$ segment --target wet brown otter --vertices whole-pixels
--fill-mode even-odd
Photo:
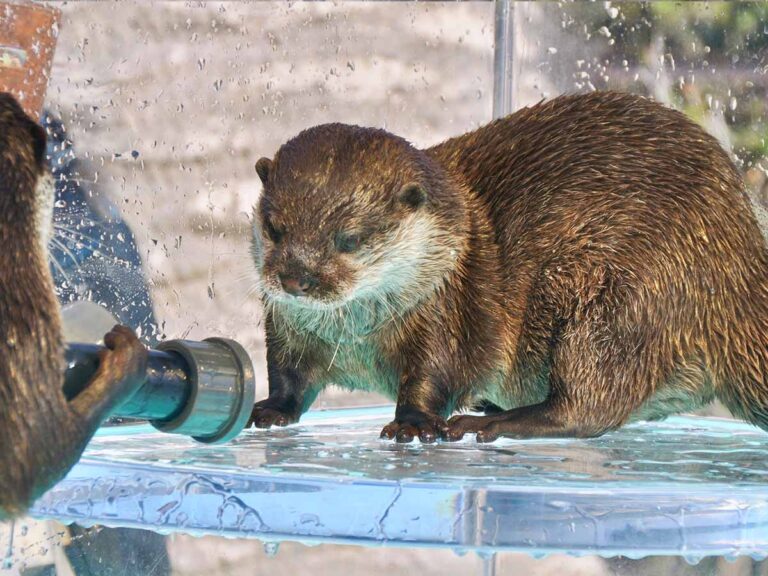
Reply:
[[[254,216],[253,250],[265,303],[270,396],[255,405],[252,420],[258,428],[295,422],[326,384],[381,390],[397,400],[395,418],[381,434],[399,441],[457,439],[470,430],[483,442],[499,437],[596,436],[636,418],[658,418],[720,398],[734,414],[768,430],[768,256],[739,174],[717,142],[683,115],[639,96],[611,92],[561,97],[539,104],[423,151],[384,131],[337,124],[309,128],[281,147],[273,161],[261,158],[256,167],[265,189]],[[461,415],[446,421],[451,412],[480,402],[501,410],[484,416]]]
[[[64,381],[64,352],[58,306],[48,265],[47,241],[51,226],[53,191],[45,172],[45,131],[24,113],[14,97],[0,92],[0,400],[0,518],[19,513],[70,469],[103,419],[142,383],[146,364],[146,351],[130,329],[118,326],[105,336],[106,349],[102,354],[98,371],[84,390],[68,402],[62,389]]]

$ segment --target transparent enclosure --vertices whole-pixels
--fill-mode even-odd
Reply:
[[[683,111],[717,137],[725,149],[731,151],[756,198],[763,204],[768,201],[766,194],[766,50],[768,46],[768,6],[760,2],[643,2],[558,3],[513,2],[507,32],[509,60],[506,71],[511,79],[504,108],[515,109],[558,94],[598,90],[620,90],[643,94]]]
[[[253,164],[303,128],[332,121],[386,128],[422,148],[481,126],[492,118],[559,94],[615,88],[643,94],[682,110],[716,136],[740,167],[759,214],[768,201],[767,145],[768,4],[757,2],[592,2],[341,2],[337,3],[227,2],[49,3],[62,11],[46,104],[50,164],[58,183],[53,269],[61,302],[96,300],[138,331],[147,343],[174,338],[230,337],[245,345],[256,365],[257,399],[267,396],[267,379],[261,307],[255,292],[255,271],[249,251],[251,211],[262,189]],[[0,525],[0,574],[272,574],[313,572],[319,574],[466,573],[543,574],[768,574],[761,549],[740,548],[739,557],[722,558],[723,546],[685,555],[685,542],[665,550],[620,548],[617,556],[587,545],[573,558],[568,546],[547,549],[461,545],[438,538],[396,542],[398,548],[364,547],[340,534],[302,540],[299,533],[314,522],[309,504],[294,533],[266,537],[207,529],[186,529],[184,520],[128,522],[121,515],[120,471],[147,463],[122,445],[110,452],[110,435],[120,428],[103,432],[60,491],[100,487],[103,501],[52,491],[29,518]],[[600,486],[598,470],[621,470],[609,453],[631,430],[574,452],[570,444],[509,446],[493,451],[464,446],[456,450],[473,463],[450,474],[452,452],[442,447],[395,451],[371,437],[371,450],[391,450],[393,470],[381,469],[370,481],[405,482],[404,462],[415,457],[423,467],[440,462],[435,489],[494,485],[500,460],[522,471],[517,488],[542,490],[554,477],[536,471],[558,469],[546,457],[566,458],[577,483],[579,468]],[[744,425],[713,425],[723,451],[698,460],[689,454],[676,497],[684,499],[689,489],[717,496],[707,502],[717,523],[726,509],[746,526],[738,537],[759,543],[767,530],[760,501],[767,488],[761,446],[768,437]],[[232,446],[201,453],[191,441],[171,440],[147,473],[146,493],[173,480],[176,469],[214,471],[226,482],[246,482],[249,474],[285,464],[267,440],[272,432],[248,432]],[[277,445],[294,436],[301,439],[288,464],[298,477],[327,471],[341,492],[356,470],[365,479],[365,457],[358,451],[353,463],[333,461],[343,474],[323,469],[322,444],[337,441],[301,428],[275,435]],[[674,476],[675,461],[656,462],[645,453],[641,467],[628,456],[633,480],[646,487]],[[384,402],[378,395],[329,390],[318,399],[316,408],[335,408]],[[584,508],[555,508],[567,533],[571,516],[582,515],[572,530],[582,533],[595,527]],[[356,492],[340,513],[353,517],[368,493]],[[403,520],[438,534],[447,527],[414,521],[403,511]],[[156,435],[139,440],[135,450],[151,450]],[[97,521],[85,522],[88,508],[102,508]],[[638,493],[639,506],[660,492]],[[353,422],[350,434],[374,430]],[[134,493],[129,504],[141,508],[141,493]],[[707,411],[726,417],[718,406]],[[244,444],[254,452],[242,457]]]

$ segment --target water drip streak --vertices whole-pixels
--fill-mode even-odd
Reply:
[[[384,531],[383,524],[393,507],[402,495],[402,486],[399,482],[397,485],[395,494],[392,500],[386,508],[377,523],[378,537],[383,540],[389,539]]]

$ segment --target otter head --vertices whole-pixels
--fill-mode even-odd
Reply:
[[[256,170],[263,184],[263,194],[254,211],[252,251],[261,278],[263,293],[267,301],[301,308],[334,309],[356,301],[388,299],[406,307],[437,287],[452,269],[463,241],[462,234],[465,208],[463,198],[438,164],[404,140],[384,131],[340,124],[329,124],[307,129],[281,147],[273,160],[263,158],[256,163]]]
[[[53,183],[46,168],[45,154],[46,148],[46,132],[40,125],[27,115],[13,96],[8,93],[0,92],[0,177],[3,181],[0,199],[0,209],[6,217],[22,222],[30,219],[45,253],[51,235],[54,198]],[[32,196],[28,191],[35,191]]]

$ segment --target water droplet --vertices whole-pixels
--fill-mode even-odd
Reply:
[[[492,560],[495,556],[495,552],[482,549],[477,551],[477,555],[480,559],[485,560]]]
[[[611,33],[609,29],[605,26],[603,26],[599,28],[597,32],[601,35],[607,38],[611,38]]]
[[[683,555],[684,559],[688,564],[693,566],[698,565],[701,560],[702,556],[688,555]]]

